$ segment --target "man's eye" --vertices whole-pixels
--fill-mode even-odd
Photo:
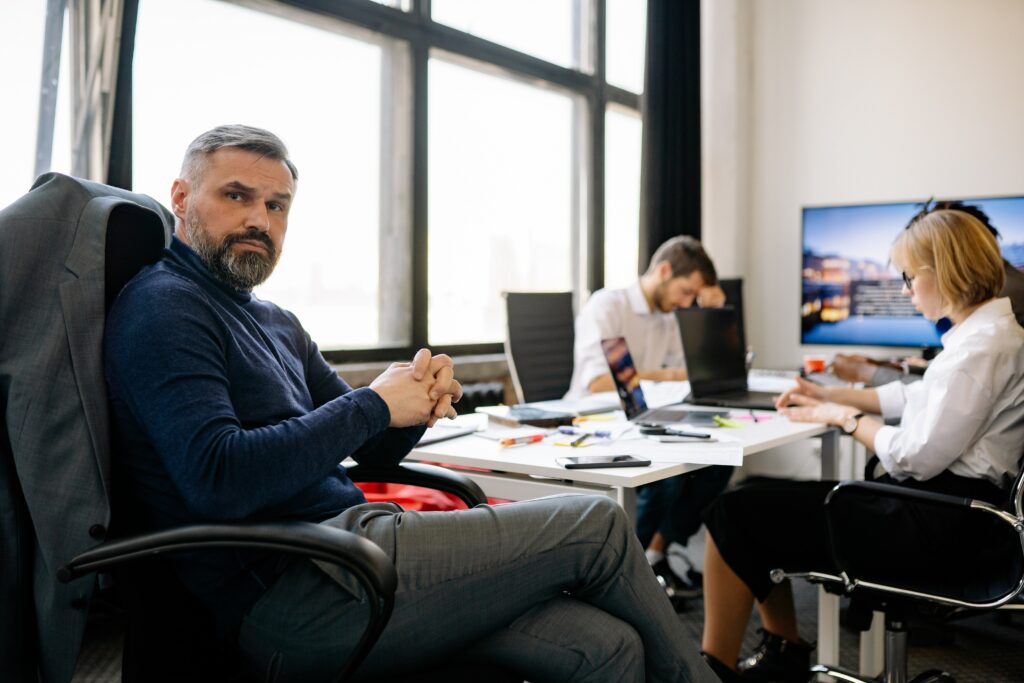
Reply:
[[[226,197],[234,201],[241,200],[243,196],[238,192],[227,192]]]
[[[284,212],[284,207],[282,204],[275,202],[269,202],[268,206],[272,211],[279,212]]]

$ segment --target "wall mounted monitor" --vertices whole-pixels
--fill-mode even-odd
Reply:
[[[826,344],[913,347],[940,347],[940,335],[935,325],[916,312],[909,298],[901,294],[902,280],[899,272],[889,264],[888,254],[893,240],[923,205],[919,202],[805,207],[802,218],[802,259],[801,340],[802,344]],[[1024,270],[1024,197],[961,198],[960,200],[983,210],[1000,233],[999,245],[1005,259],[1018,269]]]

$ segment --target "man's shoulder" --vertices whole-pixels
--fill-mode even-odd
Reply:
[[[146,267],[132,278],[119,293],[107,316],[105,335],[108,340],[113,336],[136,335],[147,329],[174,329],[184,317],[201,316],[206,304],[207,298],[198,284],[168,268],[162,260]]]
[[[202,296],[202,288],[196,283],[183,275],[172,270],[163,259],[153,264],[145,267],[130,280],[120,292],[114,304],[115,308],[132,304],[138,304],[152,306],[155,302],[184,296],[189,297]]]
[[[584,310],[588,309],[596,311],[600,310],[613,309],[629,305],[628,289],[624,288],[604,288],[593,292],[584,307]]]

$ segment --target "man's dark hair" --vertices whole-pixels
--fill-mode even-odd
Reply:
[[[207,158],[221,148],[236,148],[251,152],[267,158],[284,162],[295,182],[298,178],[297,168],[289,158],[288,151],[281,139],[269,131],[254,127],[238,124],[219,126],[202,134],[192,141],[185,153],[180,175],[195,184],[200,184]]]
[[[695,271],[699,271],[706,285],[712,285],[717,284],[717,275],[714,265],[699,241],[689,236],[677,236],[668,240],[658,247],[651,259],[647,272],[651,273],[660,262],[668,262],[672,269],[672,277],[688,276]]]
[[[972,204],[966,204],[959,200],[949,200],[935,201],[931,198],[920,205],[919,210],[908,223],[906,228],[910,227],[923,217],[935,211],[942,210],[953,210],[965,213],[977,219],[998,240],[1001,236],[989,217],[980,207]]]

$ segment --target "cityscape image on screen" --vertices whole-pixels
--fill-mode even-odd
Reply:
[[[931,347],[940,346],[940,334],[935,325],[916,312],[909,298],[901,293],[903,283],[899,272],[889,264],[888,253],[894,239],[921,207],[920,201],[884,204],[810,207],[803,208],[801,334],[802,344],[826,344]],[[983,210],[1000,234],[999,245],[1004,258],[1016,268],[1024,270],[1024,197],[960,199]]]

